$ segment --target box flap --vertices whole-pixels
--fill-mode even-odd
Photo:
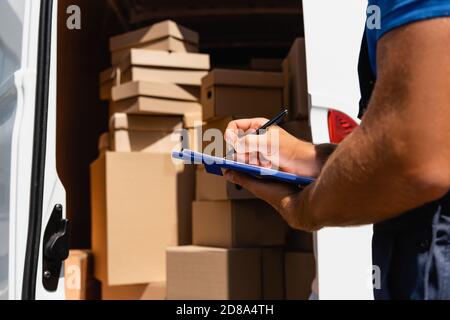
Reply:
[[[202,85],[206,87],[210,87],[214,85],[235,86],[257,87],[270,88],[283,88],[283,76],[281,72],[250,71],[246,70],[214,69],[207,76],[202,79]]]
[[[174,84],[144,81],[135,81],[117,86],[112,89],[112,101],[117,101],[131,98],[141,96],[154,97],[178,100],[191,101],[198,101],[198,89],[189,87],[185,87]]]
[[[175,130],[182,129],[183,122],[181,117],[148,116],[134,115],[128,115],[124,113],[116,113],[111,116],[110,122],[110,127],[109,125],[111,131],[119,130],[142,131],[156,131],[171,132]]]
[[[153,25],[123,34],[111,37],[110,42],[110,50],[115,51],[131,47],[138,44],[170,36],[188,42],[195,44],[199,44],[199,38],[198,33],[178,24],[171,20],[167,20],[154,24]]]

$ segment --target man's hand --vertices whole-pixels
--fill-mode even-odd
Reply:
[[[286,222],[293,228],[311,232],[315,231],[314,226],[307,221],[308,215],[304,213],[302,209],[298,207],[298,204],[305,203],[299,200],[301,196],[301,190],[297,186],[279,182],[266,180],[260,180],[239,172],[228,170],[225,174],[226,179],[232,183],[241,186],[249,191],[257,197],[265,201],[277,210]]]
[[[226,130],[225,138],[228,143],[233,146],[236,152],[235,156],[238,161],[260,166],[275,168],[287,172],[302,176],[317,177],[322,167],[324,162],[322,158],[318,156],[321,152],[317,152],[316,147],[311,143],[299,140],[288,133],[283,129],[277,126],[270,127],[264,134],[255,135],[256,130],[266,123],[269,120],[262,118],[257,118],[253,119],[243,119],[230,122]]]

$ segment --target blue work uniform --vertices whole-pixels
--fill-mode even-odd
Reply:
[[[379,267],[381,278],[381,283],[375,282],[374,293],[375,299],[450,299],[450,193],[439,200],[401,215],[396,218],[374,225],[374,234],[372,244],[374,265]],[[422,20],[450,16],[450,0],[369,0],[369,6],[376,5],[380,9],[381,15],[380,29],[373,28],[374,24],[366,25],[366,32],[361,52],[359,69],[362,97],[360,116],[365,112],[376,77],[377,68],[376,61],[376,51],[377,43],[383,35],[396,28],[404,25]],[[375,12],[374,7],[369,8],[368,15],[372,20]],[[364,50],[367,50],[367,67],[364,66]],[[373,80],[371,80],[367,70],[373,74]]]

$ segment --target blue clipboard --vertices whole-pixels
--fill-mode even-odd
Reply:
[[[192,151],[193,150],[184,149],[184,150],[172,153],[172,158],[183,160],[188,164],[201,164],[205,165],[205,168],[208,173],[222,176],[222,169],[229,169],[242,172],[259,178],[276,180],[301,186],[306,186],[312,183],[314,179],[300,176],[267,168],[263,168],[258,166],[246,164],[223,158],[208,155]]]

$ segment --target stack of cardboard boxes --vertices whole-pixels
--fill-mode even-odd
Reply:
[[[193,246],[172,247],[167,250],[167,289],[168,299],[281,299],[285,298],[284,253],[288,229],[286,224],[271,206],[255,198],[249,192],[229,183],[222,177],[211,175],[206,172],[203,166],[198,166],[196,173],[196,200],[193,204]],[[203,152],[217,156],[225,156],[226,149],[223,143],[224,139],[223,135],[228,124],[233,118],[272,117],[281,110],[283,103],[283,74],[278,72],[215,69],[202,80],[201,99],[205,124],[202,129],[203,141]]]
[[[165,21],[149,27],[111,38],[110,45],[112,67],[100,74],[100,97],[109,101],[110,122],[108,131],[99,140],[99,158],[91,164],[92,254],[85,252],[81,260],[78,252],[73,252],[72,264],[82,268],[92,256],[94,277],[101,282],[101,299],[305,299],[315,272],[310,235],[291,230],[272,207],[221,177],[208,174],[202,166],[195,167],[171,161],[171,151],[187,148],[222,157],[226,151],[223,136],[227,124],[235,118],[272,117],[284,106],[289,106],[290,120],[284,127],[299,138],[310,139],[310,132],[306,118],[308,114],[304,57],[304,42],[298,38],[283,65],[282,73],[279,61],[259,60],[252,62],[252,68],[260,71],[215,69],[211,73],[209,56],[198,52],[199,37],[196,33],[171,21]],[[87,295],[79,290],[73,296]]]
[[[94,260],[94,275],[101,283],[102,299],[165,299],[166,264],[165,249],[170,246],[191,244],[191,203],[194,197],[195,169],[182,163],[173,163],[170,152],[183,146],[192,148],[194,126],[202,124],[202,110],[200,102],[200,92],[201,80],[210,68],[209,56],[198,52],[198,34],[171,21],[163,21],[150,27],[113,37],[110,41],[111,59],[113,67],[100,74],[100,94],[102,99],[109,100],[110,121],[108,134],[103,135],[99,144],[100,156],[91,166],[92,240],[92,252]]]

